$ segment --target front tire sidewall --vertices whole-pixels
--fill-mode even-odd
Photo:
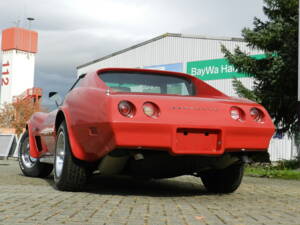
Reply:
[[[21,138],[19,147],[18,152],[18,160],[20,168],[22,172],[25,176],[34,177],[45,177],[49,175],[52,171],[52,165],[43,163],[42,164],[38,158],[34,158],[30,156],[30,151],[29,134],[28,129],[22,136]]]

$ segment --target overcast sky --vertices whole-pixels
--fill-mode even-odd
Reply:
[[[33,0],[12,0],[6,1],[0,0],[0,28],[3,29],[14,26],[19,22],[20,27],[28,28],[27,17],[35,17],[31,27],[39,33],[39,50],[36,56],[35,79],[35,86],[43,88],[45,99],[48,91],[55,90],[64,93],[76,79],[76,66],[80,65],[85,63],[167,32],[172,33],[197,34],[202,35],[240,37],[243,27],[252,27],[254,17],[265,19],[262,9],[264,0],[134,0]],[[43,102],[47,104],[48,100]]]

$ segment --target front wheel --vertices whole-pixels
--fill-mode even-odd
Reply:
[[[242,163],[238,163],[230,166],[224,169],[220,170],[208,171],[205,173],[201,175],[201,178],[203,183],[205,187],[209,192],[220,193],[231,193],[235,191],[240,185],[243,177],[244,171],[244,164]]]
[[[80,165],[79,161],[74,158],[72,154],[68,136],[67,127],[65,121],[63,121],[58,130],[55,151],[54,174],[54,182],[57,189],[63,191],[77,191],[81,190],[86,182],[87,178],[87,170],[81,165]]]
[[[53,166],[54,165],[43,163],[42,164],[38,158],[33,158],[30,154],[29,134],[28,131],[25,131],[21,138],[19,147],[18,156],[19,165],[21,170],[25,176],[34,177],[42,177],[40,178],[46,177],[52,172]]]

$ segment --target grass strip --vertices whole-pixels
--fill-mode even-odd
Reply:
[[[245,175],[259,177],[276,178],[294,180],[300,180],[300,170],[282,169],[267,168],[261,167],[256,167],[246,166],[245,171]]]

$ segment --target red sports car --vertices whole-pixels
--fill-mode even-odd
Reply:
[[[270,139],[274,132],[274,126],[268,112],[260,105],[248,100],[229,97],[202,81],[192,76],[181,73],[153,70],[114,68],[108,68],[80,76],[70,90],[62,103],[57,100],[58,109],[49,113],[38,112],[33,115],[26,125],[26,131],[22,137],[19,153],[19,162],[21,170],[26,176],[39,177],[47,177],[54,168],[54,182],[57,189],[64,191],[74,191],[82,189],[88,177],[94,173],[127,175],[144,178],[164,178],[185,175],[193,175],[201,178],[204,185],[208,191],[219,193],[229,193],[235,191],[240,184],[243,176],[244,162],[260,159],[267,155],[267,151]],[[57,97],[57,92],[50,92],[49,97],[53,98]]]

